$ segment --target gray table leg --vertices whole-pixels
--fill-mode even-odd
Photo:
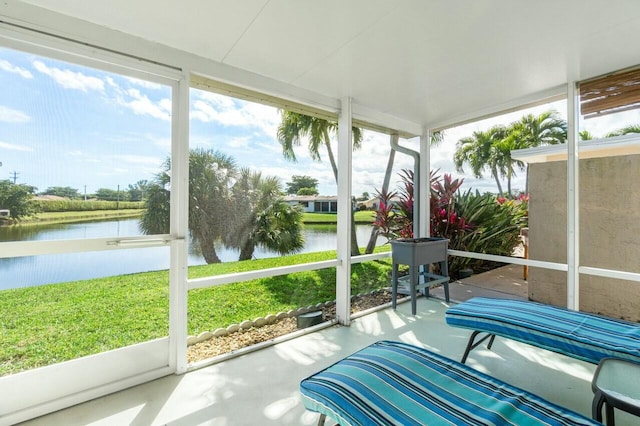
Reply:
[[[393,262],[392,267],[392,307],[395,311],[397,302],[398,282],[398,264]]]

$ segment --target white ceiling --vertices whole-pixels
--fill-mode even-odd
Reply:
[[[261,0],[118,0],[98,1],[76,0],[27,0],[26,2],[169,46],[336,99],[349,96],[358,104],[422,125],[435,124],[497,108],[565,84],[571,76],[583,79],[640,63],[640,0],[630,0]]]

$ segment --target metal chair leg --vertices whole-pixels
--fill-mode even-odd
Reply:
[[[484,332],[478,331],[474,331],[471,335],[460,363],[465,363],[468,356],[471,351],[486,340],[490,339],[487,349],[491,349],[491,345],[492,345],[496,335],[491,334],[487,334],[481,338],[476,342],[475,340],[478,335]]]

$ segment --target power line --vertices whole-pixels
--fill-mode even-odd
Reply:
[[[10,173],[10,179],[13,179],[13,183],[16,184],[17,178],[20,173],[16,172],[18,171],[12,171],[14,172]]]

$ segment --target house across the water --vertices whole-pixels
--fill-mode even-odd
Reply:
[[[299,196],[286,196],[285,199],[288,204],[293,205],[300,205],[304,212],[315,213],[337,213],[338,207],[337,196]]]

